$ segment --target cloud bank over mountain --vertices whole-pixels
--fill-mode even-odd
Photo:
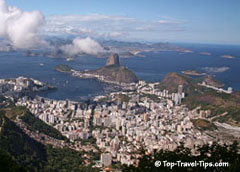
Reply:
[[[184,30],[185,21],[167,17],[162,17],[158,20],[145,20],[126,16],[116,15],[94,14],[82,15],[78,14],[74,15],[69,14],[61,15],[52,15],[44,17],[42,13],[36,10],[32,11],[24,11],[14,6],[7,6],[4,0],[0,0],[0,51],[15,49],[47,49],[58,53],[55,54],[63,53],[70,56],[75,56],[82,53],[96,55],[99,53],[104,52],[104,48],[95,40],[108,40],[114,39],[123,41],[132,40],[137,41],[139,36],[151,34],[155,38],[154,34],[163,33],[167,31],[172,32],[173,27],[177,32]],[[61,41],[51,38],[61,36],[66,41]],[[74,40],[69,44],[69,39]]]
[[[42,35],[39,33],[43,33],[43,28],[48,29],[48,32],[65,32],[69,34],[74,33],[82,36],[86,33],[90,34],[91,30],[83,28],[62,28],[55,25],[51,28],[52,27],[45,27],[45,19],[43,15],[42,15],[40,11],[23,11],[16,7],[8,6],[5,4],[5,0],[0,0],[0,38],[3,38],[0,45],[3,51],[7,46],[11,45],[15,48],[19,49],[40,48],[47,47],[54,50],[58,49],[62,50],[64,54],[70,56],[74,56],[81,53],[96,55],[99,53],[104,51],[103,47],[97,42],[93,40],[89,37],[83,38],[78,37],[73,40],[72,44],[63,45],[59,47],[61,48],[51,46],[48,42],[44,40]],[[89,20],[88,18],[84,18],[83,20]],[[63,17],[63,21],[65,20]]]
[[[87,54],[96,55],[104,52],[104,48],[97,42],[89,37],[83,39],[81,38],[75,38],[71,44],[64,45],[60,47],[60,50],[62,50],[66,56],[71,56],[69,57],[75,56],[79,54]]]

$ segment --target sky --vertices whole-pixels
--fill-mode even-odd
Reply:
[[[240,0],[152,0],[43,0],[39,1],[31,0],[6,0],[6,5],[11,6],[15,6],[24,11],[28,11],[39,10],[45,19],[45,22],[41,29],[41,34],[52,35],[72,35],[76,36],[111,39],[134,41],[188,42],[201,43],[236,44],[240,44]]]

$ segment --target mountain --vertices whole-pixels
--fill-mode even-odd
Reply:
[[[173,73],[168,73],[164,78],[160,84],[155,87],[162,89],[165,89],[171,92],[172,93],[177,92],[178,88],[179,85],[183,85],[185,92],[190,93],[192,91],[193,87],[193,81],[190,77],[178,74],[179,73],[171,72]]]
[[[111,53],[107,61],[106,66],[111,66],[112,65],[116,66],[120,66],[120,64],[119,55],[115,53]]]
[[[112,53],[109,57],[106,63],[106,66],[100,68],[95,70],[86,71],[85,73],[87,73],[102,76],[106,79],[104,80],[112,81],[120,83],[134,83],[138,82],[138,79],[136,75],[129,69],[128,68],[121,65],[120,66],[120,62],[118,54],[114,53]]]
[[[99,75],[105,77],[105,80],[110,81],[112,81],[120,83],[134,83],[138,82],[138,79],[136,75],[130,70],[126,67],[122,66],[117,66],[112,65],[103,67],[100,68],[95,70],[89,71],[87,71],[87,73],[92,74]]]

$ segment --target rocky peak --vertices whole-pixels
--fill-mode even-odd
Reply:
[[[120,64],[119,55],[116,53],[111,53],[107,61],[106,66],[111,66],[112,65],[116,66],[120,66]]]

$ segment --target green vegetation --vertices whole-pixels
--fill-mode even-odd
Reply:
[[[100,99],[99,102],[106,102],[111,101],[111,98],[107,96],[105,97]]]
[[[121,66],[117,66],[111,65],[112,66],[107,66],[99,68],[99,69],[88,71],[86,71],[86,73],[95,74],[103,76],[107,78],[107,80],[114,81],[122,83],[127,83],[138,82],[138,78],[137,77],[132,71],[125,67]]]
[[[198,172],[205,171],[216,171],[235,172],[239,171],[240,165],[240,156],[238,153],[238,145],[237,141],[231,145],[224,145],[222,146],[216,143],[212,145],[204,145],[198,148],[199,155],[195,156],[191,155],[191,150],[183,147],[183,145],[179,146],[175,151],[162,150],[152,153],[148,155],[145,154],[145,150],[142,149],[139,153],[142,155],[139,159],[139,163],[138,167],[132,166],[128,166],[130,167],[125,166],[123,172],[166,172],[175,171],[179,172],[192,171]],[[168,167],[164,167],[163,162],[167,160],[169,162],[176,162],[180,160],[183,162],[193,162],[198,161],[196,162],[202,161],[211,163],[220,162],[228,162],[230,166],[224,167],[208,167],[205,169],[199,166],[195,167],[187,167],[175,166],[171,169]],[[160,167],[155,167],[155,161],[160,161],[162,162]]]
[[[12,106],[10,107],[9,107],[2,109],[2,113],[6,115],[5,116],[12,120],[15,120],[17,117],[30,126],[31,128],[49,136],[60,140],[67,140],[59,131],[48,125],[41,120],[39,119],[29,112],[27,108],[22,106]]]
[[[119,94],[116,96],[119,101],[128,103],[130,101],[130,97],[124,94]]]
[[[32,139],[27,135],[24,132],[5,116],[1,115],[0,118],[5,121],[4,122],[0,134],[0,146],[1,150],[3,150],[11,154],[16,161],[17,162],[22,165],[28,169],[30,169],[33,171],[37,171],[43,167],[44,163],[46,160],[46,155],[44,145],[43,145]]]
[[[70,73],[72,69],[71,67],[65,64],[60,64],[62,65],[59,65],[53,68],[56,70],[60,72],[63,72]]]
[[[27,169],[24,167],[20,165],[15,162],[10,154],[5,151],[1,150],[0,151],[0,171],[5,172],[27,172]]]
[[[6,100],[4,96],[0,95],[0,102],[2,102]]]
[[[93,137],[92,137],[88,139],[77,139],[82,143],[80,144],[85,145],[92,144],[90,145],[96,144],[96,139]]]
[[[197,129],[202,130],[215,130],[216,128],[216,126],[212,123],[206,120],[202,119],[194,119],[193,121],[192,119],[193,124]]]
[[[26,107],[20,106],[14,106],[12,107],[12,106],[5,109],[6,114],[5,115],[10,119],[15,120],[18,115],[20,117],[23,116],[28,113],[28,109]]]
[[[66,148],[62,149],[58,148],[53,148],[49,146],[47,146],[46,149],[48,162],[43,171],[56,172],[69,172],[67,171],[76,172],[95,172],[99,171],[97,169],[93,169],[90,167],[84,166],[83,164],[83,160],[81,157],[82,154],[73,150],[68,149]]]
[[[160,102],[160,100],[157,95],[151,94],[144,94],[144,97],[148,97],[150,99],[155,102]]]
[[[66,148],[63,149],[59,148],[54,148],[50,146],[46,146],[38,142],[31,138],[27,135],[7,117],[5,115],[4,111],[1,111],[0,116],[0,124],[1,129],[0,134],[0,171],[23,172],[27,171],[32,172],[92,172],[96,172],[100,170],[94,169],[90,167],[83,165],[83,160],[81,157],[82,153]],[[32,117],[28,116],[29,120],[30,122]],[[21,166],[17,165],[21,163]],[[23,165],[26,168],[22,168]]]
[[[68,139],[63,136],[62,135],[59,131],[43,122],[43,121],[39,119],[29,112],[27,112],[19,118],[21,119],[21,120],[30,126],[34,129],[40,132],[49,136],[60,140],[65,140],[63,139],[67,140]]]
[[[235,126],[240,125],[240,103],[239,101],[240,97],[236,96],[240,93],[236,92],[235,92],[230,95],[229,95],[222,93],[218,93],[212,90],[206,90],[202,92],[204,93],[199,93],[195,92],[195,93],[189,95],[183,102],[185,104],[191,109],[198,107],[196,106],[201,106],[201,109],[206,110],[211,110],[211,116],[214,116],[228,112],[228,115],[227,115],[218,119],[222,121],[220,122],[225,122]]]

